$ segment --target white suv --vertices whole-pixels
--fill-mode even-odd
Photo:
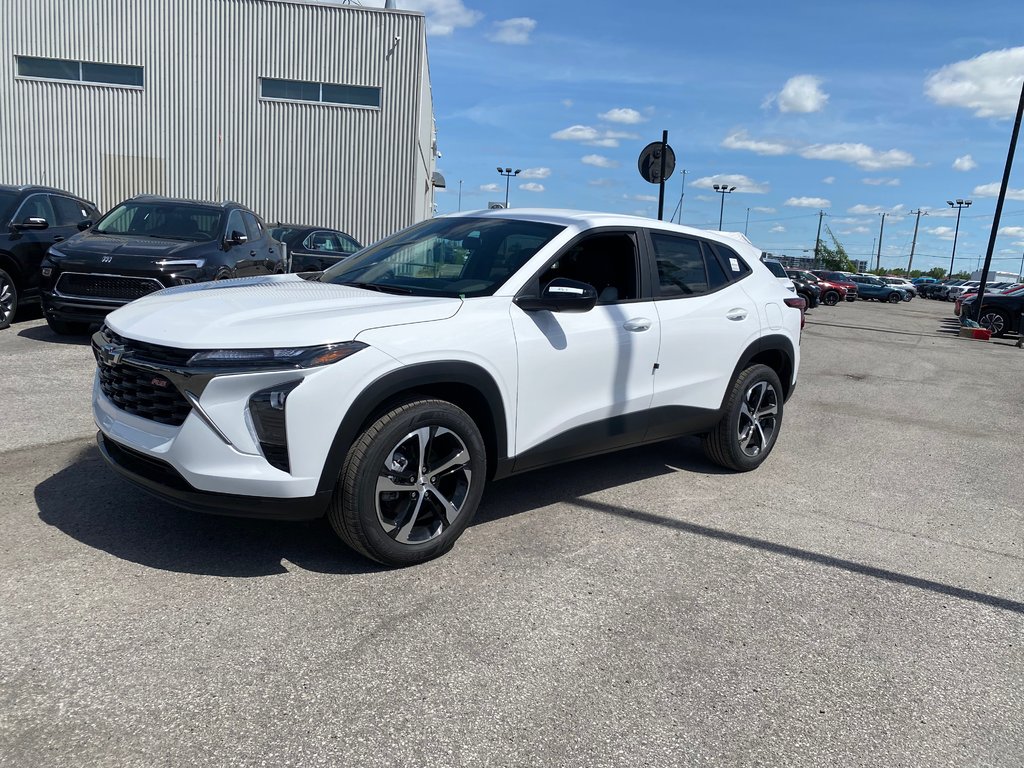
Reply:
[[[739,472],[759,467],[777,442],[785,402],[794,390],[799,363],[800,303],[761,263],[759,249],[718,234],[635,217],[548,210],[496,210],[436,218],[411,226],[321,273],[230,280],[162,290],[116,310],[92,340],[98,366],[92,401],[102,455],[123,475],[162,498],[195,509],[247,516],[305,519],[326,515],[343,541],[370,558],[391,565],[415,564],[446,552],[474,517],[485,481],[572,459],[689,434],[700,434],[709,459]]]

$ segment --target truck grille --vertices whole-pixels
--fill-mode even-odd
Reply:
[[[61,296],[76,298],[96,298],[128,302],[162,289],[164,285],[154,278],[145,278],[65,272],[59,278],[55,288]]]

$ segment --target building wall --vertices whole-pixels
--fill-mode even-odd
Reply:
[[[251,207],[268,220],[335,226],[367,243],[430,215],[430,177],[433,171],[432,118],[424,19],[420,13],[278,0],[23,0],[0,29],[0,183],[42,183],[65,188],[95,200],[105,210],[127,196],[144,192],[200,199],[238,201]],[[17,79],[15,57],[20,55],[144,66],[145,84],[142,90]],[[260,77],[381,87],[380,109],[264,100],[259,95]]]

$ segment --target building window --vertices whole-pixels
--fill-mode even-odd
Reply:
[[[260,96],[264,99],[311,102],[336,105],[380,108],[382,90],[378,87],[358,86],[264,78],[260,78]]]
[[[23,77],[81,83],[95,85],[108,85],[142,89],[144,83],[144,67],[135,66],[21,56],[16,56],[18,76]]]

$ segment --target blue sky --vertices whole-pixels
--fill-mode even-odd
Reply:
[[[974,200],[961,214],[956,269],[973,269],[986,249],[1024,71],[1024,9],[1019,0],[993,0],[975,8],[949,2],[775,3],[745,2],[695,4],[664,0],[642,3],[591,1],[486,3],[475,0],[398,0],[398,7],[425,11],[440,161],[449,189],[436,195],[439,214],[459,209],[470,210],[504,199],[505,181],[496,171],[498,165],[524,169],[511,183],[512,206],[568,207],[656,216],[658,188],[640,179],[635,162],[642,148],[667,130],[678,161],[666,191],[666,219],[678,205],[686,168],[682,223],[717,229],[721,198],[710,186],[721,181],[739,188],[725,199],[724,229],[743,231],[764,250],[795,255],[813,248],[819,210],[850,254],[873,262],[883,212],[882,266],[906,266],[918,208],[929,212],[921,218],[914,267],[949,266],[956,215],[944,201],[959,198]],[[1024,251],[1024,148],[1019,150],[996,246],[994,268],[1018,271]]]

